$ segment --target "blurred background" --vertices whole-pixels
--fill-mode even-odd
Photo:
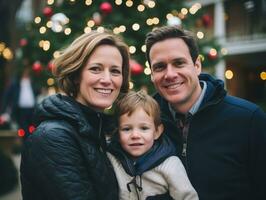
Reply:
[[[85,32],[89,32],[94,29],[100,32],[107,28],[122,36],[130,47],[131,60],[130,65],[132,78],[130,88],[135,89],[144,88],[151,94],[155,91],[150,80],[150,70],[145,57],[145,47],[144,42],[146,33],[156,27],[168,24],[182,27],[194,32],[200,47],[200,54],[203,64],[203,70],[225,81],[225,86],[229,94],[244,98],[258,104],[266,111],[266,0],[174,0],[168,1],[162,0],[18,0],[0,0],[0,94],[0,200],[21,199],[18,175],[21,143],[24,136],[35,131],[31,123],[31,118],[35,105],[48,95],[53,94],[57,91],[56,84],[51,73],[52,65],[51,60],[59,55],[59,50],[70,44],[76,37]]]

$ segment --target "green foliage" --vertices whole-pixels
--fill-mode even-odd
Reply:
[[[110,0],[102,1],[93,0],[89,6],[84,3],[90,1],[72,0],[58,0],[51,5],[47,5],[39,16],[41,19],[40,23],[33,22],[27,26],[23,37],[28,43],[20,48],[21,54],[18,58],[19,62],[23,65],[32,65],[38,60],[42,66],[42,70],[36,74],[38,80],[38,84],[46,85],[46,79],[52,76],[47,66],[52,59],[54,54],[57,50],[61,49],[69,44],[78,36],[83,33],[85,28],[89,20],[93,20],[98,23],[91,28],[96,29],[101,26],[113,30],[119,27],[123,26],[127,29],[120,33],[123,37],[129,46],[133,46],[136,48],[136,52],[131,55],[134,60],[141,64],[143,68],[146,68],[145,63],[146,61],[144,52],[141,49],[144,44],[145,35],[155,27],[165,25],[167,24],[167,14],[171,13],[175,17],[182,17],[180,14],[181,9],[187,7],[184,3],[184,0],[174,0],[170,1],[160,0],[152,1],[156,3],[154,7],[148,7],[149,0],[133,0],[121,1],[122,3],[118,5],[113,1]],[[200,49],[205,58],[203,64],[208,66],[213,65],[219,60],[215,58],[210,60],[207,55],[209,49],[215,47],[218,52],[219,47],[215,42],[215,40],[208,41],[203,39],[200,43]],[[136,89],[146,86],[149,92],[153,92],[154,90],[150,80],[150,76],[143,73],[139,74],[132,73],[132,81]],[[63,32],[56,32],[50,28],[47,27],[47,22],[51,20],[58,13],[64,14],[69,20],[68,24],[63,25]],[[182,21],[182,26],[187,29],[193,29],[197,20],[201,17],[202,13],[198,11],[195,15],[187,14]],[[48,41],[50,42],[50,46],[48,50],[44,51],[39,45],[41,40]],[[112,8],[110,12],[101,10],[100,6],[104,2],[109,2]],[[156,17],[159,20],[159,24],[147,25],[147,19],[152,19]],[[139,23],[140,28],[136,31],[132,29],[132,24]],[[46,32],[41,35],[39,31],[41,27],[46,27]],[[145,8],[143,12],[138,11],[138,6],[142,4]],[[64,32],[67,28],[71,28],[71,32],[68,36]],[[126,3],[131,1],[133,5],[129,7]],[[60,21],[64,21],[62,15]]]

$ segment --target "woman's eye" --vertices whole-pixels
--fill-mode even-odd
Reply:
[[[101,71],[101,68],[97,66],[92,66],[94,67],[90,67],[89,70],[95,73],[97,73]]]
[[[120,75],[121,73],[122,72],[118,69],[112,69],[111,72],[113,75]]]

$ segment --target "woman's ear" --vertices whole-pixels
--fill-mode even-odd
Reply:
[[[157,128],[155,134],[155,139],[158,139],[161,135],[163,132],[164,128],[163,124],[160,124]]]

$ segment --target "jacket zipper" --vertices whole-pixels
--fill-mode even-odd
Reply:
[[[97,115],[100,121],[99,125],[99,129],[98,136],[100,143],[100,148],[99,148],[101,152],[104,152],[102,146],[102,140],[101,136],[102,128],[102,119],[99,113],[97,113]]]

